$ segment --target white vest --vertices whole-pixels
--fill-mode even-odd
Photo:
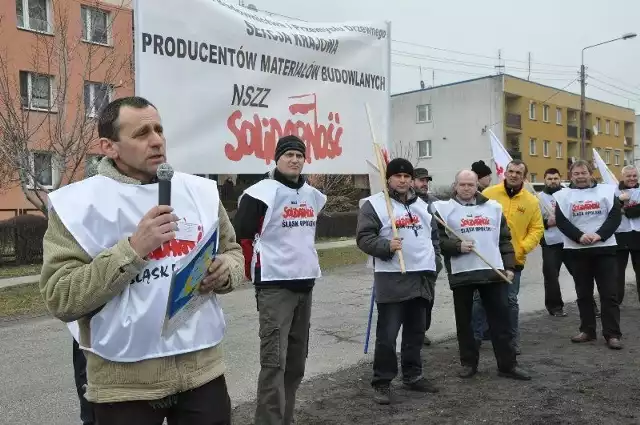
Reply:
[[[630,219],[623,215],[622,215],[620,227],[616,231],[616,233],[619,233],[635,231],[640,231],[640,218],[636,218]],[[625,204],[630,207],[634,206],[640,203],[640,189],[636,188],[632,189],[625,189],[624,192],[630,194],[630,198]],[[618,187],[615,191],[615,196],[619,197],[622,193]]]
[[[554,213],[556,206],[556,201],[553,195],[550,195],[544,192],[540,192],[538,195],[542,215],[544,219],[548,219],[550,216],[549,207]],[[561,231],[556,227],[558,226],[554,226],[544,230],[544,240],[547,245],[552,245],[559,244],[563,243],[563,236]],[[566,188],[563,188],[559,190],[566,190]]]
[[[215,346],[222,340],[226,326],[223,313],[214,294],[175,332],[166,338],[161,335],[166,312],[172,271],[177,261],[194,248],[195,242],[174,240],[150,254],[148,264],[119,295],[109,301],[90,321],[90,347],[81,347],[105,359],[116,362],[131,362],[192,352]],[[138,185],[121,183],[107,177],[99,175],[61,188],[49,194],[49,208],[53,209],[81,247],[93,258],[105,250],[114,246],[121,240],[133,234],[143,216],[158,203],[158,184]],[[176,172],[172,179],[172,204],[175,214],[189,223],[201,225],[203,230],[202,235],[218,225],[219,197],[215,181]],[[74,322],[68,325],[73,337],[80,342],[78,324]]]
[[[433,203],[434,207],[449,227],[465,239],[474,241],[476,249],[483,255],[492,266],[499,270],[505,269],[499,247],[500,229],[502,214],[502,207],[497,201],[489,200],[483,204],[472,206],[464,206],[452,199],[447,201],[438,201]],[[471,253],[450,257],[452,274],[478,270],[492,269],[476,255]],[[457,239],[458,238],[450,233],[449,237]]]
[[[398,201],[391,199],[394,217],[399,236],[402,240],[402,252],[407,272],[418,271],[436,271],[435,254],[431,237],[431,226],[432,216],[429,212],[427,203],[418,197],[416,201],[407,207]],[[389,240],[393,239],[393,231],[385,200],[384,194],[381,192],[366,198],[371,204],[382,224],[379,236]],[[379,259],[374,260],[374,272],[392,272],[397,273],[401,272],[398,254],[395,254],[390,261],[383,261]]]
[[[290,188],[273,179],[265,179],[246,189],[244,193],[265,203],[267,207],[260,234],[256,236],[251,267],[252,278],[255,282],[255,271],[258,255],[260,260],[260,282],[311,279],[322,277],[315,243],[316,227],[318,215],[326,203],[326,196],[313,187],[306,183],[299,189]]]
[[[611,185],[599,184],[594,187],[585,189],[577,189],[567,188],[557,192],[553,195],[556,200],[561,211],[566,218],[577,228],[584,233],[595,233],[604,223],[614,204],[614,196],[615,188]],[[583,245],[574,241],[563,234],[564,246],[565,249],[580,249],[611,246],[615,246],[617,243],[614,235],[605,241],[600,241],[594,244],[588,245]]]

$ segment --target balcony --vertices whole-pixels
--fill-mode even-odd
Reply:
[[[576,139],[580,139],[580,136],[578,131],[578,127],[574,125],[568,125],[567,128],[567,137]],[[592,130],[588,129],[586,129],[586,133],[585,138],[587,140],[592,140]]]
[[[507,150],[508,154],[510,155],[512,159],[522,159],[522,153],[518,150]]]
[[[633,138],[631,137],[625,137],[624,140],[624,148],[627,149],[633,149]]]
[[[506,126],[512,128],[516,129],[520,129],[522,128],[521,123],[521,115],[519,114],[511,113],[507,113],[506,116]]]

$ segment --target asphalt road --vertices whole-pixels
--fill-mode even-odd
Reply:
[[[74,387],[71,360],[72,337],[62,323],[52,319],[41,319],[0,325],[0,425],[28,425],[45,423],[49,425],[79,424],[78,402]],[[310,353],[307,365],[307,378],[334,371],[371,358],[372,349],[367,356],[362,353],[370,296],[372,272],[362,265],[345,268],[322,278],[315,290]],[[234,406],[254,399],[258,366],[257,312],[252,287],[236,291],[221,298],[228,324],[225,346],[229,389]],[[539,248],[529,256],[521,284],[520,303],[522,315],[544,309],[541,269],[541,253]],[[451,293],[445,278],[441,277],[437,285],[436,306],[429,336],[436,340],[448,337],[456,332]],[[563,267],[561,274],[561,282],[565,303],[576,299],[571,278]],[[576,316],[560,320],[572,320],[578,325]]]

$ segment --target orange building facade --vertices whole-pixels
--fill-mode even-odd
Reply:
[[[95,143],[98,110],[112,99],[134,94],[133,49],[133,16],[129,0],[16,0],[0,1],[0,117],[18,116],[14,123],[7,123],[7,119],[0,120],[0,141],[5,149],[0,154],[4,169],[8,167],[15,171],[8,177],[0,178],[0,221],[23,213],[38,213],[38,209],[26,198],[23,185],[32,197],[37,193],[46,203],[46,192],[66,183],[84,178],[99,158]],[[21,143],[26,147],[24,157],[12,154]],[[10,163],[20,157],[25,169]],[[29,142],[9,142],[23,136]],[[36,192],[36,188],[46,189]]]

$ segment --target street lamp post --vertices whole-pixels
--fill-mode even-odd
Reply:
[[[581,159],[586,160],[586,107],[585,105],[586,101],[585,97],[586,85],[586,75],[584,61],[584,52],[588,49],[620,40],[625,40],[632,39],[638,35],[635,33],[626,33],[620,37],[586,47],[582,49],[582,54],[580,74],[581,89],[580,116],[580,130],[581,134],[580,155]]]

